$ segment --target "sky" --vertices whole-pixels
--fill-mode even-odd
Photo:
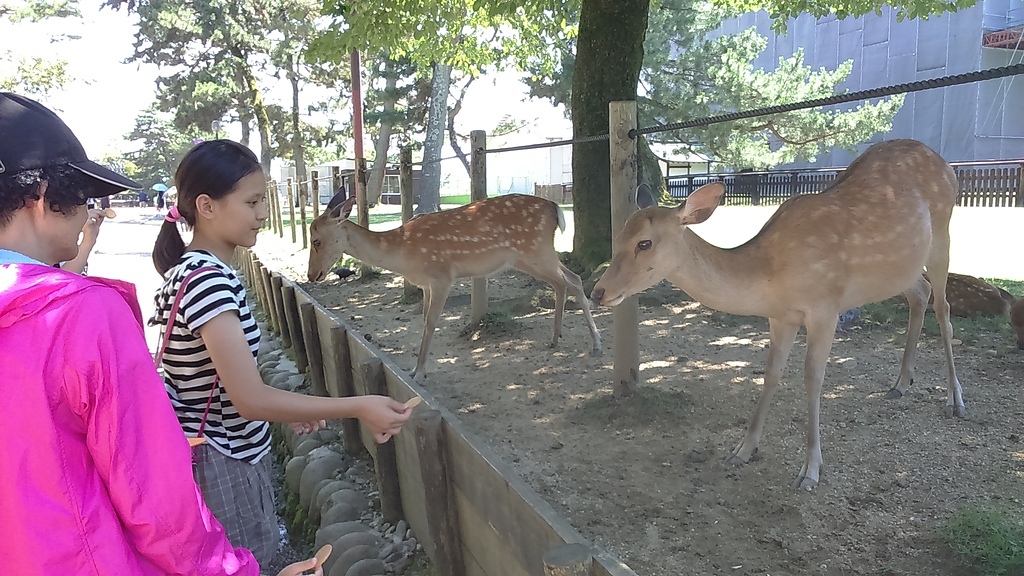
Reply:
[[[68,61],[72,82],[62,90],[52,93],[42,102],[55,110],[77,135],[89,155],[97,158],[108,152],[118,153],[132,150],[134,146],[122,138],[133,129],[135,117],[154,101],[155,81],[160,73],[156,66],[126,60],[132,55],[136,17],[125,12],[102,8],[99,0],[81,0],[82,19],[57,19],[31,24],[0,24],[0,59],[7,50],[17,56],[37,56]],[[490,131],[506,114],[529,123],[522,133],[499,142],[488,142],[491,147],[571,138],[571,124],[561,108],[555,108],[545,101],[529,100],[525,87],[513,73],[481,77],[471,87],[457,121],[457,132],[466,134],[475,129]],[[536,156],[510,155],[506,158],[489,161],[498,172],[517,170],[537,173],[530,179],[539,180],[547,161]],[[290,85],[283,79],[274,85],[264,86],[265,99],[290,106]],[[54,34],[76,34],[81,38],[52,41]],[[228,137],[239,138],[239,126],[227,126]],[[450,156],[454,153],[446,145],[443,156]],[[372,151],[372,143],[366,141],[364,148]],[[451,166],[453,171],[461,170],[461,166]],[[351,114],[351,110],[343,110],[340,114]]]

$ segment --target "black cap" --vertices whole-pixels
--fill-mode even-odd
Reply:
[[[0,92],[0,174],[13,174],[24,171],[63,165],[67,165],[97,180],[97,184],[87,196],[93,198],[105,197],[127,189],[141,191],[142,185],[88,159],[83,147],[71,130],[55,113],[37,102],[28,98],[10,93]]]

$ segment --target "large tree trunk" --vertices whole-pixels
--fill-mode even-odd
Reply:
[[[270,142],[270,124],[269,119],[259,86],[243,52],[235,46],[231,51],[238,59],[239,70],[245,83],[251,108],[256,120],[261,144],[260,162],[265,176],[270,177],[270,168],[273,155]]]
[[[611,101],[634,100],[643,58],[643,44],[648,20],[649,0],[583,0],[582,4],[571,98],[574,139],[608,133],[608,105]],[[573,254],[577,260],[592,268],[609,259],[611,252],[609,143],[604,141],[574,145],[572,158],[574,219],[575,232]]]
[[[305,189],[308,195],[309,187],[301,183],[306,182],[306,167],[304,159],[304,147],[300,123],[299,100],[298,63],[298,53],[292,60],[288,73],[292,88],[292,113],[293,135],[293,158],[295,162],[296,172],[296,178],[299,184],[299,191]],[[301,198],[301,192],[299,195],[302,200],[306,200],[308,198]]]
[[[250,111],[244,106],[240,106],[238,111],[239,113],[239,118],[241,125],[241,136],[240,143],[244,146],[248,147],[250,143],[251,133],[251,126],[252,116]]]
[[[417,214],[435,212],[440,209],[439,193],[441,168],[440,161],[446,125],[447,103],[451,78],[451,66],[435,63],[432,82],[431,95],[424,146],[424,160],[420,190],[420,198],[416,210]]]
[[[394,128],[394,118],[397,99],[397,90],[398,73],[393,62],[389,60],[384,64],[384,72],[386,83],[383,98],[383,113],[380,118],[380,125],[377,139],[375,143],[375,157],[369,173],[367,187],[367,203],[372,204],[379,203],[387,164],[390,141]]]

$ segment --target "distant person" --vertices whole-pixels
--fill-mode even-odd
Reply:
[[[162,190],[157,190],[155,196],[155,200],[156,206],[158,213],[162,212],[164,207],[164,200],[165,192]]]
[[[341,398],[323,398],[288,392],[264,384],[256,363],[261,333],[249,307],[245,288],[229,264],[237,247],[252,247],[267,216],[267,184],[257,157],[247,147],[229,140],[212,140],[195,145],[183,158],[174,176],[178,202],[168,212],[153,249],[153,263],[165,281],[155,296],[156,312],[150,322],[173,334],[162,360],[166,390],[182,427],[189,436],[204,436],[208,442],[198,447],[197,479],[208,506],[225,526],[230,539],[252,550],[260,562],[270,561],[278,549],[279,531],[274,502],[270,422],[289,422],[297,432],[311,432],[324,425],[324,419],[359,418],[381,443],[399,432],[412,409],[386,396],[369,395]],[[194,231],[187,246],[177,228],[182,222]],[[170,312],[176,296],[180,296],[180,308],[172,319]]]
[[[140,190],[138,193],[138,200],[140,207],[149,207],[149,200],[148,196],[146,192]]]
[[[260,570],[250,550],[235,548],[203,502],[193,479],[189,446],[169,404],[145,342],[138,300],[130,283],[82,276],[54,267],[59,262],[73,259],[79,251],[78,237],[88,219],[87,200],[108,196],[125,189],[139,190],[136,183],[89,160],[76,136],[52,111],[29,99],[0,91],[0,389],[0,575],[93,575],[152,576],[169,574],[258,576]],[[297,575],[316,564],[314,559],[286,567],[279,576]]]

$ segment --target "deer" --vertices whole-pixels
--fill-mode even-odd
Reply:
[[[560,207],[552,201],[528,195],[513,194],[489,198],[444,211],[418,215],[398,228],[382,232],[371,231],[349,220],[355,198],[345,200],[343,193],[332,198],[324,212],[310,224],[311,245],[307,275],[311,283],[324,279],[329,269],[346,253],[367,264],[394,271],[423,290],[423,331],[413,377],[421,381],[426,377],[429,345],[455,279],[470,277],[485,277],[508,268],[513,268],[551,285],[556,297],[553,335],[550,346],[556,347],[561,333],[562,319],[567,291],[576,297],[585,317],[593,343],[591,357],[602,355],[602,339],[596,325],[580,277],[562,264],[553,244],[555,229],[564,230],[565,221]]]
[[[909,301],[909,326],[898,379],[885,397],[892,399],[902,397],[913,382],[917,348],[930,293],[934,290],[934,307],[946,356],[947,386],[946,416],[965,417],[966,411],[953,359],[950,308],[945,294],[949,260],[949,223],[959,187],[953,170],[938,154],[917,140],[894,140],[875,144],[858,157],[839,178],[820,194],[793,197],[784,202],[750,241],[727,250],[707,243],[688,227],[706,221],[720,203],[726,187],[720,182],[708,184],[691,193],[681,207],[645,206],[630,215],[614,239],[610,265],[591,293],[593,304],[612,306],[666,278],[705,306],[729,313],[768,318],[770,343],[762,391],[743,438],[726,459],[727,464],[745,465],[757,451],[770,403],[778,388],[799,328],[806,327],[806,354],[803,378],[807,396],[806,459],[792,486],[812,490],[818,485],[823,465],[819,427],[821,390],[840,312],[902,293]]]

